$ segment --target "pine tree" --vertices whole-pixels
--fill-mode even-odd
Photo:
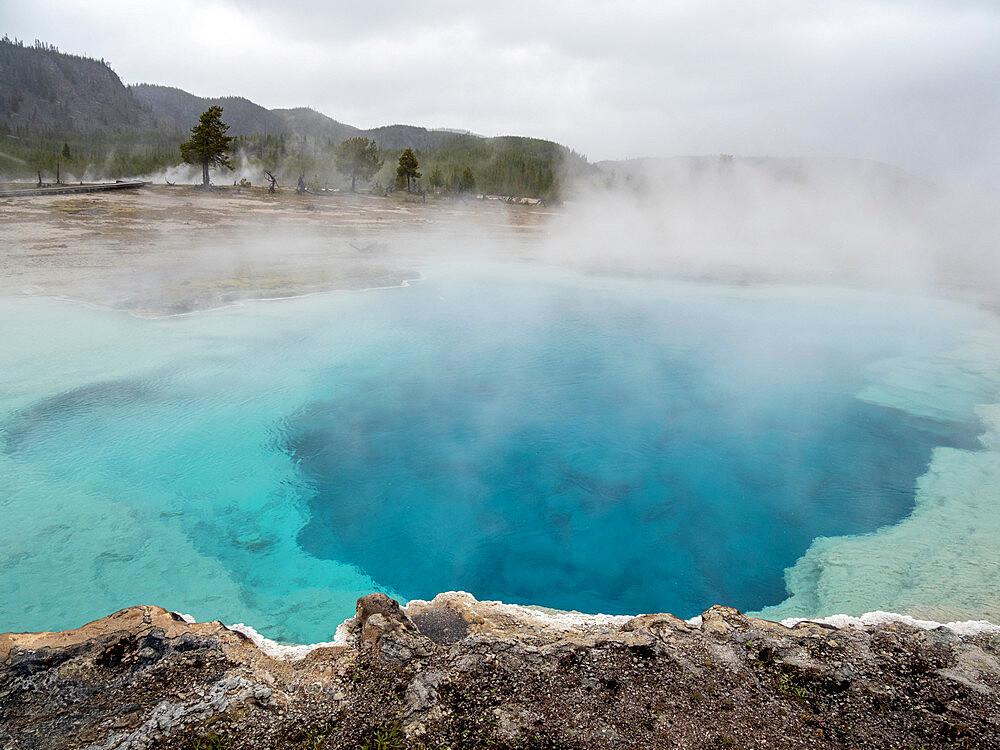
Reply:
[[[420,178],[422,175],[417,169],[419,165],[416,157],[411,148],[407,148],[400,157],[397,169],[397,183],[400,187],[405,183],[408,192],[412,192],[412,180]]]
[[[201,164],[203,171],[203,186],[209,186],[209,167],[221,167],[232,168],[229,156],[233,138],[225,134],[230,127],[220,120],[223,108],[219,106],[212,106],[200,116],[199,124],[191,128],[192,138],[179,146],[184,161],[191,164]]]
[[[435,165],[429,177],[429,183],[432,188],[440,188],[444,186],[444,178],[439,166]]]
[[[383,161],[379,156],[377,146],[375,142],[363,137],[353,137],[342,142],[335,148],[335,157],[338,170],[351,176],[351,191],[355,193],[356,181],[359,177],[367,181],[381,168]]]
[[[476,180],[470,167],[466,166],[459,180],[459,188],[460,192],[470,192],[474,190],[476,185]]]

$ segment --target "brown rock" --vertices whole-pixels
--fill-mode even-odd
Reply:
[[[733,630],[748,630],[752,624],[750,620],[737,610],[733,608],[719,605],[715,605],[707,610],[702,614],[702,631],[716,635],[723,635]]]
[[[630,618],[589,617],[478,601],[467,595],[443,595],[406,609],[382,594],[362,598],[352,622],[356,646],[318,649],[294,663],[273,659],[219,623],[189,625],[156,607],[131,608],[71,632],[0,635],[0,746],[6,750],[76,750],[83,748],[227,747],[233,749],[324,747],[356,750],[358,746],[626,748],[689,747],[851,748],[962,747],[1000,750],[1000,638],[886,626],[840,629],[808,625],[789,629],[719,606],[707,610],[700,629],[664,613]],[[450,645],[437,644],[418,629],[422,621]]]

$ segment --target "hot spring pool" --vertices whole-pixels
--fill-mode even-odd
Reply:
[[[887,609],[942,619],[1000,618],[994,582],[1000,578],[1000,464],[995,435],[1000,374],[1000,336],[992,316],[951,302],[832,289],[624,281],[500,267],[440,270],[405,288],[321,295],[152,320],[41,297],[0,301],[0,630],[66,629],[131,604],[154,603],[204,619],[249,623],[271,638],[300,642],[327,641],[361,595],[377,589],[407,600],[459,588],[482,598],[607,614],[668,611],[687,618],[718,602],[780,618]]]

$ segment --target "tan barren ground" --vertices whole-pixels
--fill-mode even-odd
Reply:
[[[60,296],[146,315],[176,314],[228,304],[244,299],[282,297],[338,289],[356,289],[395,285],[420,276],[420,267],[467,251],[478,256],[500,253],[532,254],[532,245],[551,212],[545,209],[484,200],[422,200],[414,196],[377,197],[351,194],[301,195],[287,189],[270,196],[265,189],[215,188],[207,191],[187,186],[146,186],[140,190],[67,196],[41,196],[0,199],[0,295],[30,294]]]

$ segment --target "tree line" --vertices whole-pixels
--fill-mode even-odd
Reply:
[[[222,108],[217,106],[205,111],[186,140],[176,133],[113,133],[71,134],[64,138],[36,137],[0,130],[0,173],[22,177],[33,176],[37,170],[53,173],[57,165],[76,177],[124,178],[155,174],[184,161],[201,167],[203,183],[212,169],[229,168],[243,174],[269,171],[286,184],[302,181],[309,186],[339,185],[353,190],[404,190],[446,195],[481,193],[559,200],[563,177],[584,174],[592,169],[585,158],[553,142],[517,137],[487,138],[459,135],[435,149],[380,149],[374,140],[362,137],[349,138],[338,143],[281,135],[228,136]]]
[[[535,139],[513,138],[495,139],[501,143],[484,144],[481,139],[467,137],[458,139],[456,145],[431,151],[423,161],[434,165],[427,178],[427,186],[435,193],[471,193],[479,188],[485,192],[558,200],[559,182],[556,172],[562,164],[565,149],[556,144]],[[403,149],[395,159],[387,158],[391,152],[381,151],[374,140],[359,136],[346,139],[333,147],[330,154],[335,168],[349,180],[351,192],[356,192],[359,182],[366,187],[382,172],[387,162],[395,164],[391,182],[392,188],[421,193],[425,192],[420,156],[411,148]],[[192,128],[192,138],[179,146],[184,162],[203,167],[203,184],[208,185],[210,168],[233,167],[230,158],[234,150],[234,139],[226,134],[228,127],[222,120],[222,106],[212,106],[202,114],[199,124]],[[287,144],[284,137],[265,136],[263,140],[249,141],[245,139],[237,145],[255,151],[259,158],[287,157]],[[304,186],[305,172],[299,175],[300,188]]]

